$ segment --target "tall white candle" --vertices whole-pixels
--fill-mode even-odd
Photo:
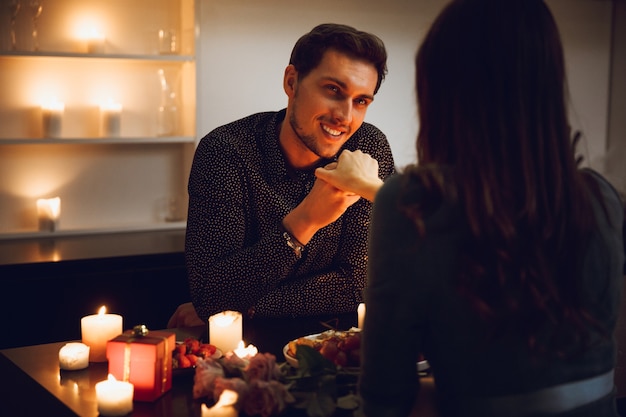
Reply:
[[[242,317],[241,313],[234,311],[225,311],[209,317],[209,333],[210,343],[214,345],[225,353],[236,350],[242,338]]]
[[[71,342],[64,345],[59,351],[59,361],[60,369],[65,370],[80,370],[88,367],[89,361],[89,346],[82,343]]]
[[[110,100],[100,106],[101,122],[101,135],[105,137],[115,137],[120,135],[122,105],[111,100]]]
[[[42,106],[42,118],[43,136],[53,138],[60,137],[62,132],[62,123],[65,105],[61,102],[55,100]]]
[[[133,399],[134,387],[131,383],[122,381],[117,381],[110,373],[107,380],[99,382],[95,385],[98,412],[103,416],[124,416],[133,411]]]
[[[60,197],[53,197],[55,198],[43,199],[37,199],[37,213],[39,226],[39,230],[52,232],[57,229],[60,216],[61,206],[61,202]]]
[[[365,303],[360,303],[358,306],[357,312],[358,314],[358,328],[362,329],[365,315],[366,309]]]
[[[108,341],[123,333],[123,321],[122,316],[115,314],[105,314],[106,310],[105,306],[101,306],[98,314],[86,316],[81,319],[81,326],[82,342],[90,347],[90,362],[106,362],[106,347]]]

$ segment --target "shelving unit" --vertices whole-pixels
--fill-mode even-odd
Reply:
[[[27,0],[23,0],[15,27],[17,50],[12,50],[8,10],[3,2],[0,14],[0,127],[0,240],[50,236],[50,232],[39,232],[36,199],[57,196],[61,197],[61,214],[55,236],[109,233],[132,231],[185,229],[186,182],[197,139],[197,116],[196,51],[198,35],[197,6],[194,0],[99,0],[87,2],[80,0],[61,0],[43,3],[43,12],[37,21],[39,50],[33,50],[32,25]],[[57,130],[46,129],[43,121],[46,103],[52,100],[63,103]],[[122,106],[113,131],[103,129],[103,107],[108,102]],[[163,106],[172,106],[166,125],[160,114]],[[171,214],[169,199],[175,199],[176,215]],[[165,32],[167,42],[160,44]]]

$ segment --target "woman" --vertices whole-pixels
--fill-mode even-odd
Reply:
[[[550,11],[541,0],[454,0],[440,13],[416,55],[416,83],[420,125],[417,141],[418,163],[385,182],[376,195],[371,228],[360,389],[367,417],[409,415],[420,387],[415,365],[421,352],[426,356],[433,370],[442,416],[616,416],[612,373],[616,351],[612,334],[617,318],[624,261],[622,236],[623,208],[617,193],[598,173],[577,168],[567,115],[564,59],[559,33]]]

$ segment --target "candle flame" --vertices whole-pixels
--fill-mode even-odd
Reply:
[[[115,376],[109,373],[107,379],[109,381],[116,381],[118,380],[114,377]]]
[[[258,349],[253,345],[251,344],[246,347],[245,346],[244,341],[239,341],[237,349],[234,350],[234,352],[239,358],[244,359],[250,358],[254,356],[258,353]]]
[[[100,315],[104,315],[106,312],[106,308],[104,305],[99,309],[98,314]]]

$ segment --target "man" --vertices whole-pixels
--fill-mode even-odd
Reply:
[[[343,191],[316,177],[314,169],[331,165],[343,150],[359,151],[382,180],[394,172],[393,158],[385,135],[375,127],[364,122],[366,111],[386,74],[386,50],[381,40],[375,36],[344,25],[322,23],[297,41],[284,74],[283,87],[288,99],[287,108],[280,111],[255,114],[216,129],[203,138],[196,151],[189,179],[189,210],[185,250],[192,303],[183,304],[170,320],[168,327],[203,324],[209,316],[224,310],[236,310],[255,317],[288,317],[355,312],[365,284],[367,237],[371,203],[357,194]]]

